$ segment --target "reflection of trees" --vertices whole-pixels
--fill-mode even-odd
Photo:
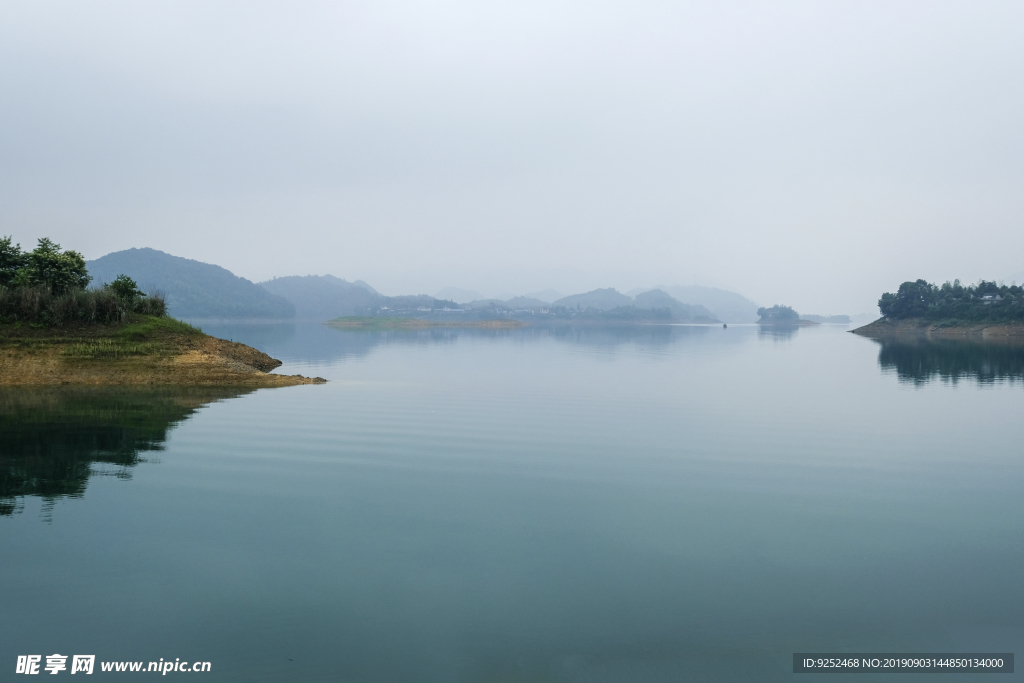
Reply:
[[[797,332],[800,328],[795,324],[790,325],[782,324],[773,324],[769,325],[758,325],[758,339],[786,340],[791,339]]]
[[[973,380],[983,384],[1024,379],[1024,344],[954,340],[894,339],[879,339],[880,346],[878,362],[883,370],[895,371],[900,381],[909,382],[920,385],[937,378],[954,383],[962,379]]]
[[[0,515],[10,515],[15,511],[18,499],[27,496],[41,497],[50,504],[63,497],[81,497],[91,476],[103,473],[125,478],[130,477],[130,468],[142,460],[143,453],[162,449],[170,429],[185,420],[207,403],[252,392],[251,388],[196,387],[136,388],[47,387],[0,389]],[[98,465],[111,465],[107,472],[101,472]]]

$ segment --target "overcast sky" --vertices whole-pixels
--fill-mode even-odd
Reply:
[[[567,293],[612,285],[622,290],[657,284],[710,284],[734,289],[762,304],[787,303],[808,314],[873,312],[878,295],[906,279],[1007,278],[1024,270],[1024,2],[923,2],[535,2],[138,2],[0,2],[0,230],[29,247],[43,235],[92,257],[143,245],[221,265],[248,279],[324,273],[367,281],[385,293],[430,293],[451,285],[495,294],[553,287]]]

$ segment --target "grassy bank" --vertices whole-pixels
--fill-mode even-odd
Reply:
[[[304,377],[269,374],[281,362],[253,348],[208,336],[199,329],[170,317],[128,313],[122,322],[111,324],[89,323],[68,323],[61,326],[48,326],[17,321],[0,323],[0,385],[47,385],[60,384],[113,385],[282,386],[323,381]]]

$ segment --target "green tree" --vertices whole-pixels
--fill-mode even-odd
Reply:
[[[14,281],[15,286],[47,286],[53,293],[60,294],[86,287],[91,279],[88,274],[84,258],[80,253],[70,250],[62,252],[60,245],[47,238],[40,238],[36,249],[27,255],[27,263],[17,271]]]
[[[136,282],[131,278],[123,274],[119,274],[113,282],[104,285],[112,290],[119,298],[126,299],[132,299],[146,295],[139,290]]]
[[[13,244],[12,236],[0,238],[0,285],[8,287],[13,285],[18,271],[26,265],[28,256],[21,251],[20,244]]]

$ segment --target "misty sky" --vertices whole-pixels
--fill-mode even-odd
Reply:
[[[932,280],[1024,277],[1024,2],[871,2],[429,2],[235,3],[179,2],[0,2],[0,231],[29,246],[45,235],[90,257],[142,245],[221,265],[249,279],[324,273],[367,281],[385,293],[432,293],[447,285],[510,294],[553,287],[567,293],[611,286],[624,290],[658,284],[710,284],[734,289],[762,304],[787,303],[806,313],[872,313],[879,293],[917,276]]]

